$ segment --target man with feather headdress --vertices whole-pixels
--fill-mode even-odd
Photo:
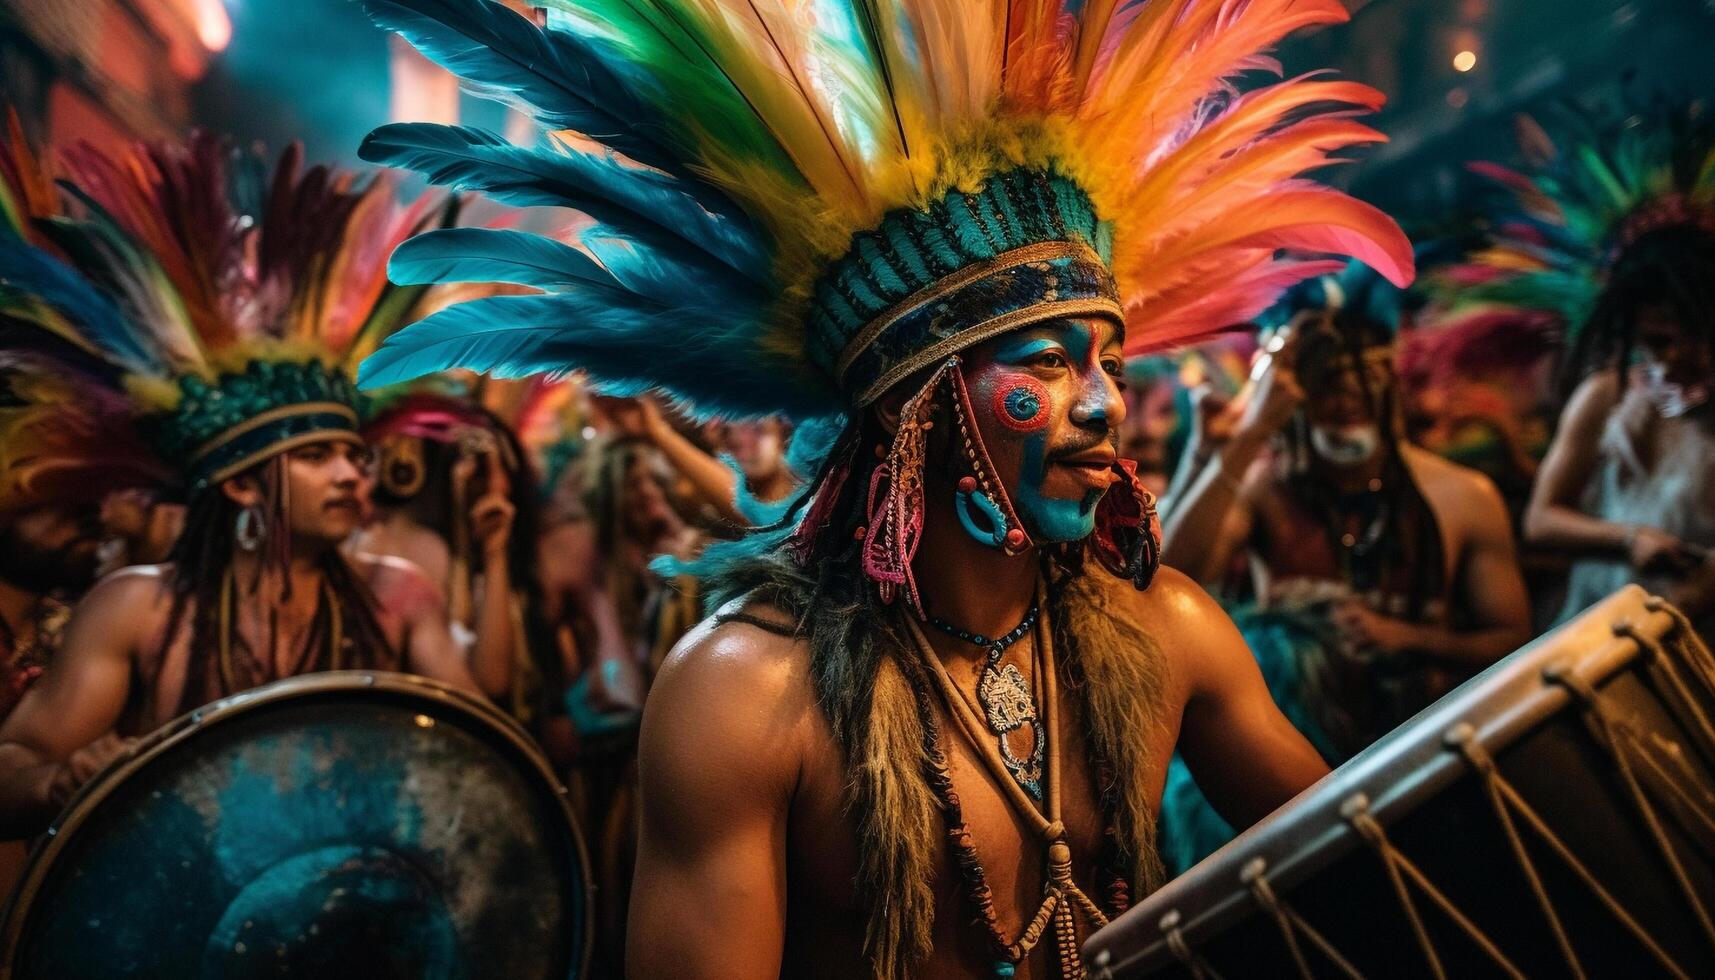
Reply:
[[[1534,158],[1531,172],[1523,174],[1485,163],[1472,168],[1495,179],[1505,191],[1492,246],[1473,261],[1468,298],[1547,314],[1566,327],[1559,368],[1567,401],[1524,514],[1526,540],[1573,556],[1562,620],[1629,582],[1641,582],[1688,614],[1706,638],[1715,634],[1715,393],[1715,126],[1701,103],[1646,107],[1623,122],[1595,115],[1576,124],[1583,145],[1563,148],[1527,119],[1524,144]]]
[[[1366,267],[1355,264],[1340,274],[1300,285],[1263,321],[1278,330],[1228,438],[1172,509],[1165,539],[1166,560],[1206,583],[1226,574],[1236,554],[1248,556],[1260,608],[1301,622],[1305,639],[1297,656],[1307,692],[1296,693],[1338,759],[1353,755],[1472,675],[1530,639],[1529,607],[1505,503],[1488,477],[1411,445],[1404,436],[1394,352],[1402,314],[1402,293]],[[1325,633],[1326,644],[1308,639]]]
[[[1238,93],[1233,78],[1274,64],[1262,52],[1295,28],[1345,19],[1333,0],[1103,2],[900,0],[829,3],[555,0],[541,27],[488,0],[367,0],[371,16],[490,95],[514,102],[550,134],[527,148],[472,129],[401,123],[372,132],[361,155],[516,205],[572,207],[596,220],[573,247],[512,233],[426,233],[394,252],[395,281],[513,280],[545,291],[454,306],[399,333],[366,361],[359,381],[380,385],[456,365],[507,375],[578,368],[614,395],[661,389],[697,418],[785,416],[795,424],[791,468],[811,476],[780,523],[708,551],[695,567],[718,611],[670,655],[651,688],[641,732],[642,835],[631,909],[628,972],[635,977],[889,976],[1082,976],[1081,938],[1161,879],[1152,836],[1162,771],[1176,738],[1221,807],[1239,824],[1259,818],[1325,772],[1324,763],[1274,708],[1241,639],[1217,606],[1186,578],[1159,565],[1152,499],[1115,451],[1124,357],[1191,340],[1259,313],[1282,287],[1340,264],[1305,254],[1360,256],[1401,284],[1411,277],[1410,247],[1385,215],[1297,176],[1378,135],[1350,118],[1380,96],[1355,83],[1303,78]]]
[[[297,149],[289,150],[271,176],[262,162],[205,134],[182,146],[144,146],[118,161],[87,148],[69,156],[72,206],[65,209],[38,174],[9,173],[9,201],[25,203],[20,220],[0,234],[8,359],[29,361],[56,413],[105,411],[99,429],[66,430],[36,467],[94,457],[111,441],[123,450],[106,464],[143,470],[187,502],[184,528],[165,564],[126,568],[100,581],[70,617],[60,655],[0,728],[0,821],[8,837],[36,833],[79,786],[141,735],[196,707],[283,676],[343,667],[405,668],[474,690],[504,695],[510,683],[511,652],[468,660],[453,643],[435,586],[406,563],[340,552],[362,518],[368,451],[358,432],[358,398],[346,366],[405,318],[421,290],[387,285],[381,261],[395,241],[442,219],[432,206],[399,209],[388,181],[361,181],[317,167],[299,174]],[[478,534],[504,539],[510,511],[495,505]]]
[[[1248,389],[1224,409],[1225,438],[1171,508],[1164,538],[1165,560],[1205,582],[1220,582],[1238,558],[1247,566],[1257,603],[1233,613],[1279,705],[1331,762],[1343,762],[1530,638],[1530,610],[1507,509],[1488,477],[1410,444],[1404,436],[1393,353],[1402,315],[1400,291],[1356,263],[1342,273],[1296,286],[1261,322],[1275,330]],[[1185,870],[1232,838],[1234,830],[1214,814],[1185,767],[1170,770],[1162,806],[1164,851],[1175,870]]]

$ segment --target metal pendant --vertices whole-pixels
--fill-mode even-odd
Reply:
[[[1045,734],[1039,722],[1032,692],[1015,664],[1000,665],[996,655],[988,664],[979,683],[978,694],[988,726],[997,737],[1002,759],[1012,777],[1034,799],[1041,801]],[[1012,753],[1007,735],[1027,725],[1031,727],[1034,736],[1032,749],[1027,758],[1019,759]]]

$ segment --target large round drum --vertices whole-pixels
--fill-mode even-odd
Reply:
[[[590,887],[584,851],[562,791],[546,762],[517,725],[487,703],[422,677],[339,671],[288,679],[213,704],[165,726],[78,794],[37,849],[0,927],[0,978],[340,978],[434,980],[485,977],[565,979],[582,975],[590,938]]]
[[[1472,679],[1089,939],[1085,957],[1099,977],[1715,977],[1715,662],[1678,613],[1633,586]]]

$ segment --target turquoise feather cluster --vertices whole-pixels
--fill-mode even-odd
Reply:
[[[1287,291],[1280,301],[1259,317],[1259,325],[1267,329],[1276,329],[1286,324],[1297,314],[1305,310],[1325,311],[1336,305],[1334,293],[1338,293],[1337,307],[1397,334],[1402,321],[1405,293],[1362,262],[1351,261],[1339,274],[1306,280]]]

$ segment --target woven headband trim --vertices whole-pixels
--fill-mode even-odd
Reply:
[[[1041,303],[1015,310],[972,326],[925,349],[902,361],[883,374],[857,397],[856,404],[860,408],[870,404],[900,381],[943,358],[991,338],[1036,323],[1054,319],[1077,317],[1107,317],[1120,324],[1124,322],[1123,310],[1116,300],[1104,298],[1090,298]]]
[[[902,319],[923,306],[939,301],[982,279],[1018,266],[1070,257],[1102,264],[1098,253],[1084,242],[1060,240],[1035,243],[1005,252],[983,261],[966,266],[924,287],[888,309],[862,328],[845,347],[836,365],[836,378],[843,385],[850,367],[875,340]],[[917,362],[914,371],[924,365]],[[1118,303],[1111,304],[1118,310]]]
[[[262,461],[289,451],[300,446],[323,441],[341,441],[361,446],[368,445],[355,431],[339,429],[319,429],[284,438],[250,453],[215,471],[199,482],[205,485],[218,484],[241,473]]]
[[[339,415],[348,420],[354,431],[359,420],[356,411],[348,405],[336,402],[307,402],[281,406],[262,412],[227,430],[198,447],[190,456],[189,465],[193,467],[223,447],[257,429],[283,419],[304,415]]]

